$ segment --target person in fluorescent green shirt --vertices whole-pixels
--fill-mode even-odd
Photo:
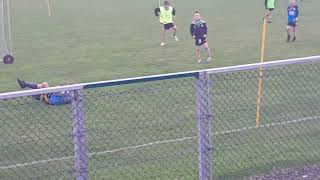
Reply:
[[[267,11],[264,18],[267,18],[267,22],[269,23],[273,22],[271,20],[272,16],[272,12],[275,8],[275,1],[277,0],[265,0],[265,7]]]
[[[160,18],[159,19],[161,26],[161,42],[160,46],[164,46],[165,44],[165,40],[164,42],[165,36],[165,31],[172,30],[173,30],[173,35],[176,41],[179,41],[178,37],[176,36],[177,30],[177,28],[173,21],[173,19],[176,13],[175,8],[173,8],[170,4],[168,0],[164,0],[164,6],[161,6],[155,9],[155,15]]]

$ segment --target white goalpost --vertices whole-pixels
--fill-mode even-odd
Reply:
[[[52,1],[50,0],[46,0],[48,12],[48,15],[49,17],[52,16]]]
[[[11,21],[10,4],[10,0],[0,0],[0,10],[1,8],[0,15],[0,56],[2,60],[3,58],[4,63],[12,63],[13,61],[13,51],[12,47],[11,30]]]

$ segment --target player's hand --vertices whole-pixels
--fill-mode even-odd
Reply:
[[[206,42],[207,40],[207,35],[205,33],[204,38]]]

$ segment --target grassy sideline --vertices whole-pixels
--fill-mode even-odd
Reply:
[[[189,1],[174,0],[178,15],[177,20],[181,42],[175,43],[171,39],[166,47],[160,48],[158,43],[159,27],[152,13],[157,1],[136,1],[126,0],[109,2],[101,0],[92,2],[83,0],[53,1],[53,17],[47,17],[46,4],[37,0],[22,1],[12,0],[13,37],[15,52],[17,57],[16,62],[11,66],[0,65],[0,92],[18,90],[15,77],[21,77],[31,81],[48,81],[54,85],[70,82],[85,82],[199,69],[257,62],[259,58],[261,19],[264,10],[261,2],[243,1]],[[197,179],[197,152],[195,103],[194,78],[183,78],[142,84],[85,90],[85,105],[90,162],[90,179]],[[248,72],[212,75],[212,89],[213,110],[215,114],[214,140],[216,146],[214,171],[216,179],[236,179],[270,171],[275,166],[285,167],[298,166],[320,161],[319,110],[320,93],[316,90],[320,88],[319,65],[306,65],[266,70],[263,113],[263,124],[282,124],[269,127],[231,132],[237,129],[254,127],[257,72]],[[45,106],[29,97],[0,101],[0,153],[0,179],[71,179],[73,174],[73,152],[71,123],[72,111],[71,106]],[[266,59],[273,60],[319,54],[320,41],[318,28],[320,19],[317,7],[320,1],[312,0],[301,3],[302,14],[298,41],[293,44],[286,44],[284,30],[286,1],[279,1],[273,23],[269,26]],[[197,64],[192,53],[193,43],[188,32],[191,14],[194,9],[202,11],[209,25],[210,31],[210,45],[215,50],[217,58],[212,64]],[[306,121],[295,121],[309,117],[313,117]]]
[[[208,1],[203,0],[195,1],[174,0],[173,3],[177,10],[176,22],[179,28],[180,43],[176,43],[170,38],[167,47],[159,48],[159,24],[153,14],[153,8],[157,5],[157,1],[133,1],[129,0],[115,1],[110,5],[109,1],[98,0],[93,3],[83,0],[53,1],[53,17],[48,17],[45,1],[35,0],[26,1],[12,0],[12,35],[14,51],[16,56],[16,62],[12,65],[0,65],[0,92],[19,90],[15,80],[17,76],[32,81],[48,81],[53,85],[69,83],[116,79],[120,78],[208,68],[232,65],[259,62],[259,57],[262,22],[261,18],[264,13],[264,8],[262,3],[258,1],[226,1],[222,0]],[[320,32],[318,31],[320,18],[316,7],[320,4],[317,0],[310,0],[300,4],[301,12],[298,41],[294,44],[286,44],[285,39],[286,9],[287,1],[279,1],[275,13],[273,22],[268,28],[266,56],[266,60],[274,60],[313,55],[319,54],[320,41],[319,40]],[[197,64],[193,53],[194,43],[189,34],[189,28],[193,10],[201,10],[209,27],[209,42],[216,55],[216,60],[209,64]]]

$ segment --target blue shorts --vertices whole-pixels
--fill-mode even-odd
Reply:
[[[175,27],[176,26],[172,23],[166,23],[168,24],[164,24],[163,26],[165,30],[170,30],[170,29]]]
[[[287,25],[291,27],[296,27],[297,25],[297,23],[295,22],[288,22],[288,24]]]
[[[199,38],[196,37],[195,40],[195,45],[197,46],[201,46],[205,44],[206,42],[207,44],[207,41],[205,37]]]

